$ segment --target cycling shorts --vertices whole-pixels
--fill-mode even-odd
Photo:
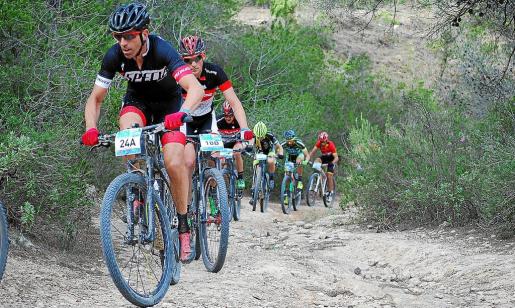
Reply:
[[[327,164],[327,171],[331,173],[334,173],[334,164],[331,162],[335,159],[334,158],[333,154],[329,154],[331,155],[324,155],[320,156],[320,158],[322,162],[322,164]]]
[[[291,162],[296,162],[297,158],[301,158],[299,159],[304,160],[304,153],[301,153],[297,155],[289,155],[287,156],[287,160]]]
[[[144,126],[161,123],[164,122],[165,116],[179,111],[179,103],[145,103],[129,99],[126,96],[119,114],[120,117],[127,113],[132,112],[138,114],[141,119]],[[176,143],[185,144],[185,136],[177,130],[170,132],[164,133],[161,138],[161,143],[163,146],[169,143]]]
[[[194,121],[187,123],[183,124],[180,129],[181,132],[187,135],[196,135],[206,133],[218,133],[218,128],[216,123],[217,123],[214,111],[197,117],[192,117]]]

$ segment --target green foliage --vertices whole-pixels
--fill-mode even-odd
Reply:
[[[501,108],[505,125],[502,130],[498,111],[492,111],[492,115],[488,120],[477,122],[472,118],[464,118],[459,110],[443,109],[438,105],[432,92],[419,86],[407,92],[404,98],[405,113],[396,125],[387,122],[384,132],[380,133],[365,120],[361,119],[351,131],[351,158],[363,166],[365,172],[359,172],[353,168],[349,168],[350,175],[346,187],[349,191],[344,202],[351,200],[357,201],[367,216],[378,220],[383,227],[390,227],[398,223],[436,224],[446,221],[456,224],[462,224],[472,220],[478,220],[485,223],[494,223],[498,227],[510,230],[515,226],[513,199],[510,189],[515,183],[515,165],[512,158],[515,151],[515,141],[512,134],[514,125],[513,108],[508,103]]]

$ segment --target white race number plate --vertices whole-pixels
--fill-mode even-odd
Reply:
[[[141,140],[142,128],[133,128],[129,129],[123,130],[117,133],[115,137],[115,156],[123,156],[135,154],[141,154]]]
[[[222,135],[214,134],[201,134],[199,135],[200,139],[200,143],[201,145],[200,150],[203,151],[220,151],[224,149],[223,142],[221,136]]]

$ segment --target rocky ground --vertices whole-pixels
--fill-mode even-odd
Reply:
[[[247,206],[242,211],[242,220],[231,224],[230,246],[224,268],[217,274],[207,273],[201,260],[184,266],[180,283],[170,288],[167,295],[159,306],[164,307],[478,307],[515,307],[515,242],[503,241],[474,230],[461,230],[445,226],[432,230],[417,229],[411,231],[378,233],[374,228],[355,225],[352,221],[353,212],[334,209],[301,207],[300,211],[288,216],[282,214],[279,205],[273,204],[267,213],[251,212]],[[49,250],[43,243],[30,245],[15,240],[10,251],[6,273],[0,285],[0,307],[126,307],[131,306],[119,293],[112,282],[102,259],[98,233],[95,227],[84,252],[69,254]]]

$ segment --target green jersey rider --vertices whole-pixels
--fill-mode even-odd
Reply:
[[[298,175],[299,175],[297,187],[299,189],[303,189],[302,176],[303,170],[303,166],[307,164],[310,160],[310,156],[306,147],[300,139],[296,137],[294,130],[289,130],[285,131],[283,135],[286,140],[281,145],[286,153],[286,161],[296,162],[298,166],[297,171]]]

